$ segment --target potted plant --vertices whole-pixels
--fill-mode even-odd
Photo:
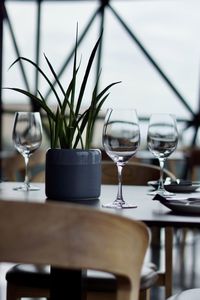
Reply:
[[[50,135],[50,148],[46,154],[45,182],[46,196],[51,199],[68,200],[98,198],[100,194],[101,176],[101,152],[97,149],[90,149],[95,121],[97,118],[101,108],[108,96],[108,90],[118,82],[112,83],[105,87],[102,91],[98,92],[99,75],[94,85],[89,106],[84,111],[82,105],[90,72],[101,40],[102,34],[100,36],[91,52],[79,89],[77,90],[77,79],[80,63],[77,67],[77,38],[78,34],[76,32],[76,38],[73,63],[72,77],[66,89],[64,88],[48,58],[44,55],[48,67],[56,83],[61,96],[59,95],[57,90],[44,71],[38,65],[28,58],[22,57],[18,57],[11,66],[20,61],[24,61],[32,65],[38,71],[48,84],[57,102],[55,111],[48,105],[40,91],[36,95],[26,90],[19,88],[9,88],[29,97],[33,101],[45,112],[47,116]]]

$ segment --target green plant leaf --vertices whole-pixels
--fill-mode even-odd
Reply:
[[[39,66],[31,60],[27,58],[23,57],[18,57],[11,65],[9,69],[20,60],[22,60],[23,62],[23,60],[33,65],[37,70],[45,79],[49,85],[55,96],[58,102],[60,101],[59,97],[53,85],[49,79]]]
[[[94,47],[89,58],[85,73],[83,79],[81,86],[80,91],[78,98],[76,109],[76,116],[79,112],[82,101],[86,86],[87,82],[90,72],[95,56],[99,45],[102,37],[102,32]]]
[[[45,54],[44,55],[45,60],[57,86],[55,87],[42,69],[35,63],[31,60],[24,57],[20,57],[14,61],[10,67],[11,67],[18,62],[24,61],[32,65],[47,82],[57,101],[56,108],[56,112],[52,109],[50,107],[40,91],[35,95],[28,91],[18,88],[8,88],[11,90],[16,91],[28,97],[46,112],[48,120],[51,144],[51,148],[61,147],[62,148],[75,148],[79,146],[82,148],[88,149],[91,144],[95,121],[100,111],[102,106],[109,94],[108,92],[111,87],[119,83],[119,82],[112,83],[105,87],[99,94],[98,91],[100,72],[98,76],[91,95],[91,100],[88,108],[81,112],[81,107],[90,74],[102,36],[102,32],[93,48],[89,57],[80,86],[79,90],[77,93],[78,71],[79,73],[80,63],[77,68],[78,29],[77,25],[74,52],[72,76],[66,88],[64,86],[59,79],[53,66]],[[61,98],[58,96],[57,87],[61,93]],[[83,140],[83,135],[86,135],[84,141]]]

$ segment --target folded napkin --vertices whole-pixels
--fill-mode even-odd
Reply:
[[[164,185],[173,185],[186,186],[190,186],[192,185],[192,181],[188,180],[181,179],[171,180],[167,179],[166,181],[165,179]]]

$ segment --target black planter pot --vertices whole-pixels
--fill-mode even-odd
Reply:
[[[49,149],[46,154],[45,186],[47,198],[54,200],[71,200],[92,199],[96,199],[100,196],[101,180],[101,154],[100,150],[96,149],[89,150],[71,149]]]

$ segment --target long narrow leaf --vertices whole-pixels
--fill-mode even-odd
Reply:
[[[47,112],[47,115],[49,127],[50,140],[51,148],[53,148],[54,132],[53,128],[52,124],[53,126],[52,122],[53,122],[51,117]],[[44,104],[46,104],[46,103],[43,96],[40,92],[39,90],[38,92]]]
[[[56,74],[56,72],[55,72],[53,67],[48,59],[44,53],[44,56],[49,67],[56,81],[56,82],[60,88],[63,94],[63,96],[65,95],[65,91]],[[59,98],[58,102],[61,110],[62,107],[62,104]]]
[[[50,71],[54,78],[60,92],[61,90],[61,99],[58,94],[57,90],[48,77],[38,65],[31,60],[24,57],[20,57],[14,61],[11,67],[18,62],[24,61],[32,65],[47,82],[56,99],[57,103],[56,112],[54,112],[46,102],[41,92],[37,91],[38,94],[35,95],[28,91],[18,88],[8,88],[18,92],[28,97],[42,108],[46,112],[48,120],[51,143],[51,148],[59,147],[64,148],[75,148],[80,147],[85,149],[90,148],[94,129],[95,121],[97,118],[102,106],[109,95],[108,91],[112,87],[120,82],[111,83],[98,93],[98,89],[100,77],[100,72],[98,76],[91,94],[91,100],[89,106],[85,111],[81,112],[81,107],[90,74],[96,55],[102,37],[102,33],[95,44],[89,57],[79,90],[76,98],[76,89],[78,73],[80,66],[80,62],[77,68],[78,31],[78,27],[77,25],[74,53],[72,77],[66,88],[61,82],[53,66],[45,54],[44,57]],[[85,135],[84,142],[83,139],[84,134]]]
[[[102,34],[101,34],[94,47],[89,58],[89,60],[86,69],[81,86],[80,91],[78,98],[76,110],[76,116],[79,112],[83,96],[85,91],[86,85],[90,72],[95,56],[102,37]]]
[[[68,99],[69,99],[70,95],[72,91],[73,85],[73,76],[69,84],[69,85],[65,94],[65,96],[62,107],[62,114],[64,114],[66,109],[67,105],[69,106],[70,113],[72,113],[74,117],[75,115],[75,113],[72,106],[71,105]],[[79,66],[76,70],[76,75],[79,69]]]
[[[23,57],[19,57],[11,64],[10,68],[20,60],[24,60],[24,61],[28,62],[34,66],[37,70],[45,79],[49,85],[55,96],[59,104],[60,100],[59,97],[53,85],[49,79],[39,66],[31,60],[27,58]]]
[[[86,135],[85,148],[88,149],[91,147],[92,140],[94,128],[95,123],[99,113],[102,107],[102,106],[106,100],[109,95],[110,94],[106,94],[102,100],[100,101],[98,105],[92,113],[92,116],[87,124]]]
[[[88,108],[83,114],[79,115],[79,117],[77,119],[76,124],[76,128],[78,128],[77,135],[76,135],[74,143],[73,148],[76,148],[79,142],[81,142],[82,148],[84,148],[84,144],[83,142],[82,135],[86,125],[85,121],[87,122],[88,117],[87,116],[89,112],[88,113]]]
[[[43,101],[36,96],[22,89],[16,88],[5,88],[3,89],[7,89],[19,92],[20,93],[25,95],[30,98],[34,101],[38,103],[47,113],[48,114],[50,115],[52,119],[55,119],[55,117],[53,113],[50,109],[46,104],[47,103],[43,103]]]
[[[95,102],[97,103],[108,90],[113,86],[122,82],[120,81],[116,82],[110,84],[99,93],[96,97]]]
[[[58,142],[59,140],[61,146],[62,143],[62,137],[60,136],[61,134],[62,121],[63,121],[61,116],[59,112],[59,108],[57,108],[56,116],[55,129],[55,136],[54,147],[57,147],[58,146]]]
[[[77,51],[78,35],[78,26],[77,24],[76,37],[75,45],[74,56],[73,68],[72,85],[71,102],[70,102],[73,109],[74,109],[74,102],[75,96],[76,80],[76,69],[77,55]],[[71,114],[70,117],[70,122],[69,122],[71,126],[71,123],[73,119],[73,117],[71,120]]]

